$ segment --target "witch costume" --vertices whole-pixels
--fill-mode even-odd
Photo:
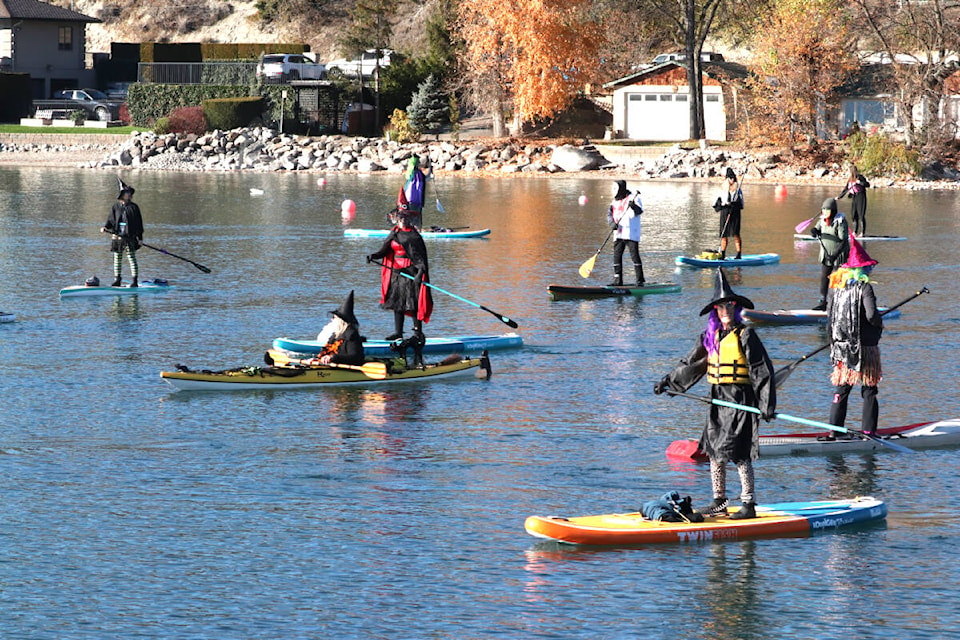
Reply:
[[[849,259],[830,278],[827,306],[831,359],[834,365],[830,380],[835,389],[830,411],[830,424],[843,427],[846,418],[848,397],[853,385],[860,384],[863,403],[861,429],[867,433],[876,434],[879,408],[877,399],[878,385],[882,377],[879,343],[883,328],[882,317],[877,307],[875,294],[868,276],[877,262],[869,256],[861,244],[851,235]],[[819,437],[823,439],[834,439],[833,433]]]
[[[114,272],[114,280],[110,286],[118,287],[122,285],[121,271],[123,254],[126,250],[131,270],[132,279],[130,287],[138,287],[138,267],[136,252],[141,246],[144,231],[141,212],[137,204],[132,201],[135,189],[118,178],[119,190],[117,201],[113,206],[107,220],[100,231],[112,233],[111,250],[114,254],[113,268]]]
[[[330,312],[333,315],[342,320],[344,324],[340,324],[341,331],[331,334],[321,352],[320,357],[331,355],[330,363],[336,364],[363,365],[365,361],[363,338],[360,334],[359,327],[359,322],[354,313],[354,292],[351,291],[339,308]]]
[[[710,398],[758,408],[763,418],[768,421],[775,415],[776,391],[772,364],[763,345],[755,331],[742,323],[741,308],[755,308],[751,300],[732,291],[722,269],[717,269],[713,300],[702,309],[700,316],[709,314],[707,326],[694,347],[676,368],[654,386],[655,393],[685,392],[706,374],[710,387]],[[740,477],[743,507],[731,517],[738,519],[755,517],[754,473],[752,463],[759,455],[758,415],[743,410],[711,404],[698,447],[710,457],[712,485],[714,499],[704,512],[710,514],[726,513],[728,502],[726,494],[726,463],[734,462]],[[725,328],[715,307],[733,303],[730,323]]]

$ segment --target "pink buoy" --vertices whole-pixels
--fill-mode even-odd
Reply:
[[[321,177],[317,179],[317,185],[321,187],[322,187],[326,186],[327,182],[327,180],[326,179]]]
[[[775,191],[775,197],[778,199],[782,199],[787,197],[788,191],[785,185],[780,184],[776,186]]]
[[[355,216],[356,210],[356,203],[349,199],[345,199],[341,205],[341,214],[343,218],[351,219]]]
[[[588,203],[588,199],[586,195],[585,194],[581,194],[578,199],[578,202],[580,206],[584,206]]]

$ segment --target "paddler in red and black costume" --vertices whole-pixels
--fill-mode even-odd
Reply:
[[[398,223],[391,231],[378,251],[366,257],[368,263],[382,259],[383,268],[381,274],[381,308],[394,311],[395,331],[385,339],[391,341],[403,339],[404,316],[412,316],[414,336],[423,340],[422,323],[429,322],[433,308],[433,302],[430,289],[422,283],[429,282],[428,256],[424,240],[412,223],[410,210],[400,207],[397,211]],[[411,275],[412,279],[402,274]]]
[[[874,291],[868,277],[876,263],[851,233],[849,258],[830,278],[827,307],[829,322],[830,353],[834,366],[830,380],[835,389],[830,411],[830,424],[844,426],[849,395],[853,385],[860,384],[863,403],[861,429],[865,432],[876,436],[879,408],[877,397],[882,371],[879,344],[883,328],[882,317],[878,310]],[[818,438],[818,440],[834,440],[836,436],[831,432]]]
[[[354,292],[351,291],[339,308],[330,312],[334,316],[324,327],[318,335],[317,341],[326,344],[317,357],[322,364],[346,364],[359,366],[364,364],[365,360],[363,345],[364,338],[360,335],[359,322],[354,313]]]
[[[722,269],[717,269],[713,300],[700,311],[701,316],[709,314],[706,330],[702,333],[693,349],[670,374],[654,385],[655,394],[673,391],[685,392],[705,374],[711,386],[710,398],[758,408],[764,420],[769,421],[775,416],[776,394],[773,368],[764,346],[753,329],[742,324],[742,308],[754,309],[754,305],[749,299],[732,291]],[[742,508],[730,517],[734,519],[756,518],[753,462],[759,455],[759,420],[756,414],[737,409],[711,404],[699,447],[710,457],[713,501],[702,513],[712,515],[726,513],[728,505],[726,493],[726,464],[731,461],[736,465],[741,483]]]

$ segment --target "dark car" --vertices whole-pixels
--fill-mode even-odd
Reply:
[[[85,111],[89,118],[104,121],[119,120],[119,110],[124,101],[112,99],[102,92],[95,89],[86,88],[84,89],[71,89],[56,92],[51,100],[34,100],[34,107],[38,110],[67,110],[74,111],[79,109]]]

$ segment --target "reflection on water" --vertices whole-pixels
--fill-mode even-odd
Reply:
[[[5,634],[11,637],[74,639],[152,635],[159,637],[540,637],[753,638],[922,637],[925,629],[954,630],[960,618],[947,604],[960,595],[960,578],[949,571],[960,503],[955,449],[905,456],[881,450],[866,457],[760,459],[755,470],[766,503],[872,494],[888,502],[889,526],[804,538],[595,551],[541,544],[522,531],[527,514],[579,515],[622,511],[675,487],[701,505],[710,499],[708,466],[667,462],[663,450],[674,439],[698,437],[704,421],[702,404],[652,395],[651,385],[686,352],[704,326],[699,311],[713,296],[710,270],[676,269],[673,258],[716,246],[717,215],[709,206],[717,184],[643,183],[643,261],[648,280],[678,282],[682,292],[636,299],[550,301],[547,285],[607,282],[611,252],[602,251],[591,279],[581,279],[577,269],[604,242],[608,176],[492,179],[438,176],[446,214],[427,208],[425,223],[493,229],[486,241],[430,241],[431,279],[439,286],[518,320],[525,348],[493,353],[493,378],[288,392],[176,393],[157,374],[178,364],[215,370],[257,365],[275,337],[314,337],[351,288],[366,335],[390,334],[393,319],[379,308],[379,270],[363,260],[381,241],[344,238],[339,202],[348,197],[358,204],[352,227],[378,228],[395,199],[399,176],[330,175],[322,188],[315,174],[130,174],[150,242],[212,268],[211,275],[156,252],[138,255],[143,277],[165,277],[178,287],[162,295],[59,301],[56,291],[110,267],[109,245],[98,231],[116,195],[114,174],[93,171],[3,168],[0,179],[0,309],[17,313],[18,322],[0,326],[0,454],[4,480],[3,545]],[[960,411],[943,385],[954,378],[960,345],[942,338],[957,330],[957,195],[876,190],[870,197],[871,231],[908,234],[909,241],[871,245],[880,304],[931,288],[885,327],[881,427],[957,416]],[[816,251],[792,241],[793,226],[814,214],[833,187],[791,187],[787,198],[773,199],[773,186],[746,183],[744,251],[780,253],[781,264],[729,271],[733,287],[763,309],[806,307],[817,290]],[[781,411],[822,420],[829,405],[829,362],[813,357],[798,368],[777,395]],[[439,292],[427,335],[488,334],[506,331],[491,315]],[[760,332],[775,364],[786,364],[824,343],[822,327],[761,327]],[[762,425],[765,434],[793,430],[776,422]],[[896,616],[875,603],[898,602]],[[84,580],[63,580],[79,566]],[[71,205],[51,207],[51,194]]]

